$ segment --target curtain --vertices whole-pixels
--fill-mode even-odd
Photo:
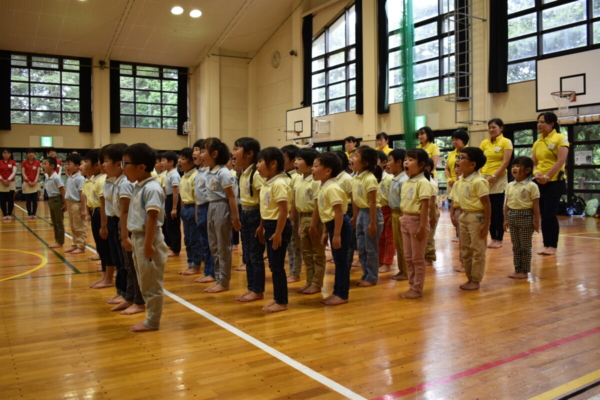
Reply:
[[[303,18],[302,34],[303,46],[303,98],[302,105],[305,107],[312,105],[312,82],[311,78],[312,64],[312,53],[313,19],[313,15],[308,15]]]
[[[6,51],[0,51],[0,130],[11,130],[11,121],[10,104],[11,90],[10,83],[11,75],[10,56],[10,52]]]
[[[186,135],[183,131],[183,124],[187,121],[188,117],[188,68],[178,68],[178,85],[177,108],[177,135]]]
[[[491,93],[508,91],[507,75],[508,63],[508,0],[490,0],[490,40],[488,90]]]
[[[414,95],[414,84],[413,77],[414,63],[413,58],[414,36],[414,30],[413,7],[412,0],[403,0],[403,13],[401,29],[401,42],[402,78],[403,83],[402,90],[403,98],[402,105],[404,136],[405,143],[407,150],[416,146],[415,122],[416,110],[416,103]]]
[[[93,133],[92,108],[92,58],[80,58],[80,121],[79,132]]]
[[[363,4],[362,0],[356,0],[355,4],[356,22],[355,27],[356,49],[356,108],[355,113],[361,115],[364,113],[364,67],[363,62],[364,58],[363,45]]]
[[[110,62],[110,124],[110,133],[113,134],[121,133],[120,126],[120,62],[112,60]]]
[[[386,7],[387,0],[377,0],[377,25],[378,47],[378,63],[377,100],[378,113],[381,114],[389,113],[389,56],[388,52],[389,46],[389,42],[388,21]]]

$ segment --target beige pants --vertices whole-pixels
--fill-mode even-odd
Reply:
[[[326,258],[325,253],[325,247],[321,242],[321,235],[323,231],[323,224],[320,219],[317,225],[318,239],[314,240],[309,234],[309,230],[312,220],[312,216],[306,216],[298,217],[300,224],[300,247],[305,266],[307,279],[307,285],[318,287],[322,287],[325,271]]]
[[[85,245],[87,238],[87,221],[81,217],[81,203],[68,201],[67,204],[67,209],[69,217],[71,233],[73,237],[72,246],[79,249],[85,249]]]
[[[400,217],[402,216],[402,212],[398,210],[392,210],[392,224],[394,244],[396,251],[397,259],[397,263],[400,275],[407,275],[406,262],[404,254],[403,240],[401,230],[401,226]]]
[[[459,219],[460,223],[461,254],[463,258],[463,266],[469,281],[477,282],[481,282],[484,276],[486,260],[487,236],[487,232],[482,238],[479,230],[483,224],[483,220],[484,216],[483,211],[469,211],[463,210]]]

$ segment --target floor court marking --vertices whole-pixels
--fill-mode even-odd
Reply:
[[[39,254],[31,252],[19,250],[9,249],[0,249],[0,251],[6,251],[15,252],[34,255],[42,260],[42,262],[32,269],[29,270],[19,274],[9,277],[0,279],[0,282],[20,277],[24,275],[26,275],[39,269],[43,267],[47,264],[47,258]]]
[[[390,400],[407,395],[435,387],[491,369],[511,362],[523,358],[581,339],[595,334],[600,333],[600,326],[590,330],[573,335],[521,353],[476,367],[429,382],[428,382],[395,392],[372,399],[373,400]]]
[[[551,390],[534,397],[533,397],[528,400],[549,400],[554,399],[560,396],[576,390],[589,384],[600,379],[600,370],[598,370],[579,378],[574,380]]]

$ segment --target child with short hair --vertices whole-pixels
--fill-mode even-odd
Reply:
[[[151,175],[156,156],[154,150],[144,143],[139,143],[127,147],[123,154],[124,171],[130,183],[136,182],[127,221],[127,228],[131,233],[131,242],[134,265],[137,275],[141,292],[146,305],[146,317],[145,321],[137,323],[130,327],[131,332],[150,331],[159,329],[164,299],[164,270],[167,259],[167,248],[160,227],[164,218],[165,211],[163,207],[164,193],[156,178]]]
[[[330,152],[317,155],[314,161],[312,171],[315,179],[321,182],[321,186],[316,196],[310,232],[311,236],[317,236],[322,233],[321,239],[323,246],[329,239],[335,264],[335,278],[332,294],[321,301],[324,305],[340,305],[348,302],[350,281],[350,270],[351,266],[348,259],[348,252],[352,239],[352,229],[349,216],[345,211],[348,207],[345,191],[339,185],[338,178],[342,170],[342,163],[339,157],[335,153]],[[324,225],[325,229],[319,229],[319,221]]]
[[[62,160],[57,157],[57,152],[55,148],[51,147],[47,149],[47,153],[49,157],[52,157],[56,159],[57,164],[55,170],[55,171],[59,177],[62,176],[63,163]]]
[[[429,203],[429,212],[430,230],[428,238],[427,245],[425,252],[425,258],[426,266],[432,266],[435,261],[437,260],[435,243],[435,239],[434,239],[440,215],[439,209],[437,207],[437,198],[439,190],[437,182],[435,179],[431,179],[433,175],[434,163],[432,158],[428,158],[426,168],[429,173],[430,178],[429,180],[433,190],[431,199]]]
[[[401,230],[401,221],[402,213],[400,205],[402,187],[403,183],[407,181],[408,177],[404,170],[404,163],[406,155],[406,150],[402,149],[394,149],[388,155],[388,162],[387,166],[390,172],[393,177],[390,183],[388,195],[388,204],[391,209],[391,219],[394,245],[396,252],[397,259],[398,273],[392,276],[391,279],[396,280],[408,280],[408,277]]]
[[[274,290],[274,300],[262,308],[263,312],[272,313],[287,310],[288,298],[288,291],[285,270],[285,254],[292,235],[292,229],[289,217],[289,206],[292,200],[292,192],[284,171],[284,154],[278,148],[269,147],[260,151],[257,157],[257,170],[265,181],[260,193],[261,198],[260,209],[264,230],[264,236],[266,240],[269,265],[271,271]]]
[[[354,215],[351,221],[356,228],[357,244],[361,266],[364,272],[358,283],[359,287],[366,287],[376,285],[378,280],[379,258],[378,244],[383,227],[383,216],[380,203],[379,184],[383,172],[378,163],[378,155],[376,150],[367,146],[360,146],[355,153],[353,158],[353,169],[357,174],[352,181],[352,188]]]
[[[376,143],[377,145],[376,150],[381,151],[383,151],[386,156],[393,150],[388,146],[389,140],[389,138],[386,132],[381,132],[376,135]]]
[[[35,159],[35,151],[32,149],[27,149],[27,159],[21,163],[22,171],[22,192],[26,201],[26,207],[28,215],[28,219],[36,219],[36,216],[38,204],[38,193],[40,190],[39,177],[41,169],[41,165],[40,161]]]
[[[461,210],[459,200],[458,192],[454,192],[454,185],[450,192],[448,198],[451,200],[450,205],[450,217],[452,225],[454,226],[458,233],[459,253],[459,261],[461,265],[453,268],[455,272],[463,273],[465,271],[462,265],[463,264],[463,260],[461,248],[460,231],[460,224],[459,219],[461,214]],[[454,164],[454,168],[456,179],[453,185],[459,182],[462,178],[462,173],[460,169],[460,164],[455,161]]]
[[[184,235],[184,243],[186,247],[187,261],[187,268],[179,273],[183,275],[194,275],[200,273],[202,258],[202,247],[200,241],[200,237],[196,222],[196,202],[194,185],[195,177],[197,173],[193,157],[193,148],[186,147],[181,150],[178,162],[179,168],[184,174],[181,178],[179,187],[183,206],[181,213],[181,218],[183,223]]]
[[[379,183],[379,192],[381,209],[384,221],[382,232],[378,242],[379,250],[379,273],[390,272],[393,261],[395,251],[391,217],[392,213],[389,203],[389,189],[393,176],[387,173],[386,170],[388,162],[388,158],[385,152],[381,150],[377,150],[378,158],[378,164],[382,170],[382,177]]]
[[[298,293],[309,294],[321,293],[325,271],[325,245],[319,236],[314,237],[308,233],[313,221],[314,201],[321,185],[321,180],[313,180],[312,169],[314,159],[320,154],[316,149],[308,148],[302,148],[297,152],[295,164],[296,171],[300,177],[295,186],[294,197],[290,219],[292,223],[292,229],[298,231],[302,256],[305,266],[307,279],[306,284],[297,290]],[[319,219],[316,223],[317,232],[323,232],[323,225]]]
[[[65,190],[63,181],[55,171],[57,167],[57,162],[55,158],[51,157],[45,157],[42,163],[42,169],[48,176],[44,184],[44,188],[48,194],[48,204],[51,216],[51,221],[53,226],[55,242],[47,247],[52,248],[59,248],[63,247],[65,234],[64,225],[64,213],[67,209],[67,204],[65,200]]]
[[[69,174],[66,184],[65,199],[67,203],[67,208],[72,236],[72,241],[71,248],[65,251],[65,253],[78,254],[84,253],[87,237],[87,220],[81,217],[82,206],[81,199],[81,194],[85,180],[79,171],[82,157],[78,154],[68,154],[66,162],[66,170]]]
[[[163,183],[163,187],[166,195],[165,206],[165,225],[167,241],[169,244],[170,250],[168,254],[169,257],[178,256],[181,250],[181,218],[180,214],[181,206],[181,200],[179,192],[180,176],[177,170],[176,166],[178,162],[178,157],[176,153],[172,151],[167,151],[162,154],[161,162],[166,173]]]
[[[453,197],[457,198],[461,207],[460,226],[461,251],[463,259],[463,266],[469,281],[459,287],[464,290],[478,290],[484,275],[486,263],[487,236],[491,214],[491,205],[489,197],[489,182],[479,174],[479,169],[485,165],[486,157],[481,149],[474,147],[463,147],[456,158],[462,173],[462,178],[453,186]]]
[[[0,162],[0,205],[2,209],[3,216],[2,220],[8,221],[12,221],[12,214],[14,207],[14,195],[16,189],[15,178],[17,171],[17,164],[12,158],[12,151],[8,149],[4,149],[2,153],[2,159]]]
[[[300,238],[296,229],[292,229],[292,236],[288,248],[288,260],[290,268],[287,280],[288,283],[299,282],[303,263],[302,258],[302,254],[300,246]],[[294,191],[297,183],[301,177],[296,170],[294,164],[299,148],[295,145],[286,145],[280,149],[284,155],[284,171],[288,176],[286,180],[292,191],[292,203],[290,203],[288,211],[291,211],[292,204],[294,200]],[[290,223],[295,226],[299,225],[297,220]]]
[[[513,256],[515,272],[508,276],[514,279],[526,279],[531,271],[532,245],[532,238],[534,230],[539,233],[540,225],[540,209],[539,204],[540,192],[537,184],[532,181],[534,166],[533,160],[525,156],[519,156],[514,159],[511,166],[511,172],[515,180],[507,185],[506,192],[506,201],[504,209],[504,230],[510,230],[511,240],[513,244]]]

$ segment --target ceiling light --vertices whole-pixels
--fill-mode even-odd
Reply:
[[[195,9],[190,12],[190,16],[194,18],[198,18],[199,17],[203,14],[202,13],[200,10]]]
[[[183,8],[179,6],[176,6],[171,9],[172,14],[179,15],[183,13]]]

